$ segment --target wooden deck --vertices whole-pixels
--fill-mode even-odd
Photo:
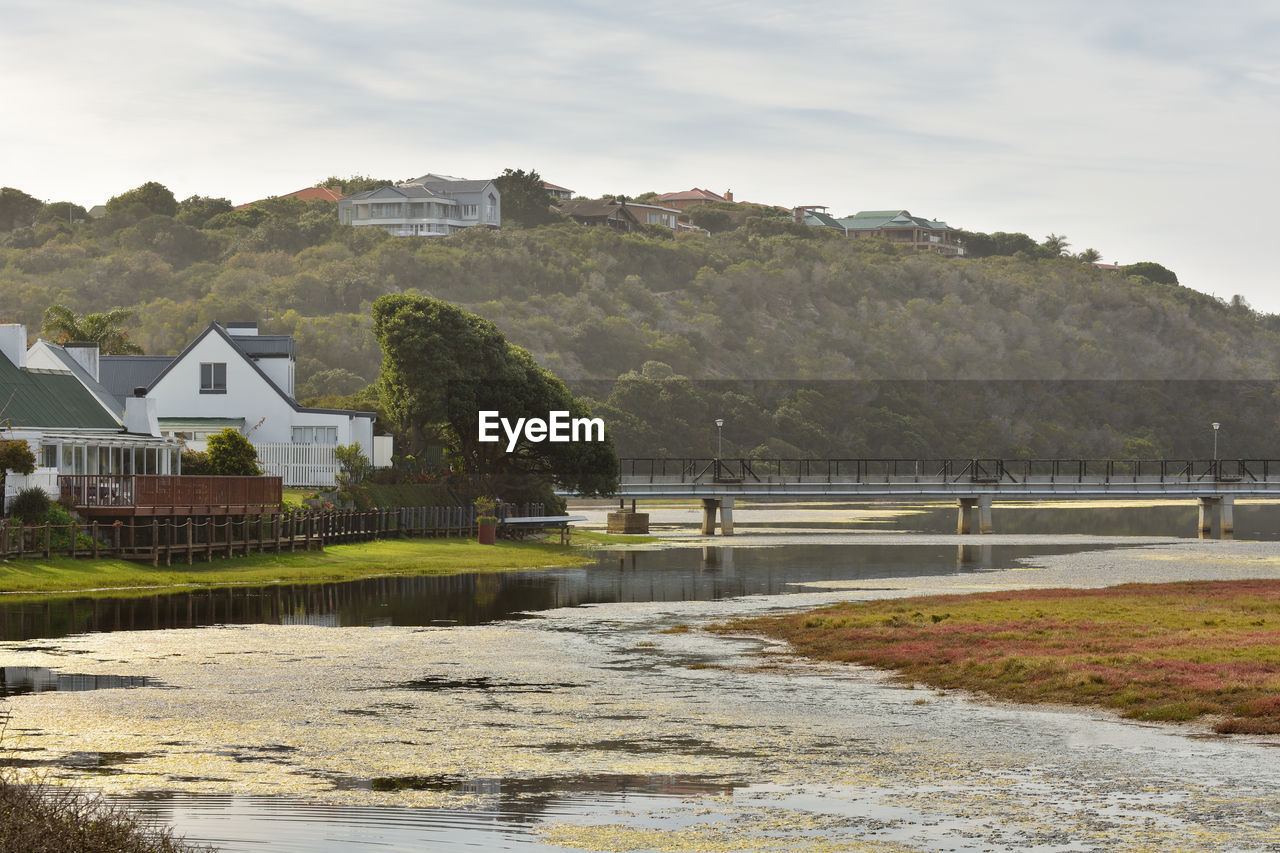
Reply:
[[[78,514],[90,519],[114,519],[141,517],[182,517],[275,515],[281,513],[282,481],[281,477],[255,476],[156,475],[109,475],[60,475],[59,483],[61,497],[70,501]]]

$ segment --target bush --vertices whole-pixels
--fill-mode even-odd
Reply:
[[[20,490],[10,504],[10,516],[21,519],[24,524],[32,524],[43,523],[50,509],[52,502],[49,496],[41,487],[31,487]]]
[[[257,463],[257,452],[252,443],[235,428],[229,427],[209,436],[207,442],[207,453],[212,469],[211,473],[220,475],[259,476],[262,472]]]
[[[209,475],[215,473],[208,453],[203,451],[183,450],[181,454],[181,472],[185,475]]]

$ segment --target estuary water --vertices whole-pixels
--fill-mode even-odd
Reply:
[[[688,507],[654,510],[655,530],[671,537],[660,547],[602,552],[587,568],[108,598],[65,597],[0,605],[0,708],[10,713],[3,760],[47,779],[91,785],[198,840],[229,851],[590,850],[1280,850],[1280,760],[1267,738],[1212,738],[1202,726],[1140,726],[1099,711],[1015,707],[903,685],[868,669],[798,663],[770,642],[700,631],[708,623],[848,599],[1035,586],[1095,586],[1134,580],[1280,576],[1280,544],[1246,538],[1248,528],[1280,528],[1280,505],[1237,506],[1237,541],[1196,541],[1194,507],[1067,508],[1040,532],[1030,510],[997,510],[995,536],[955,537],[954,508],[738,508],[738,536],[710,539],[692,534]]]

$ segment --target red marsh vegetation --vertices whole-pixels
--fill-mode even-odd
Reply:
[[[1051,589],[845,603],[799,614],[739,620],[716,629],[725,632],[749,631],[789,641],[796,653],[815,659],[847,662],[894,670],[904,679],[938,688],[969,690],[1012,701],[1101,705],[1142,721],[1188,721],[1207,715],[1219,733],[1280,733],[1280,580],[1246,580],[1126,585],[1101,589]]]

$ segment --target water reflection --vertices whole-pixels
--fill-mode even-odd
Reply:
[[[468,625],[517,618],[534,611],[596,603],[699,600],[790,592],[794,584],[814,581],[916,576],[1004,568],[1020,557],[1077,550],[1066,546],[936,545],[886,545],[812,544],[770,548],[695,547],[658,551],[603,552],[595,565],[581,569],[442,576],[377,578],[341,583],[223,588],[130,597],[62,597],[0,605],[0,639],[13,640],[62,637],[76,633],[187,628],[232,624],[316,625],[326,627]]]
[[[159,684],[154,679],[144,676],[97,675],[88,674],[63,673],[44,667],[6,666],[0,668],[0,698],[9,696],[56,691],[73,692],[108,689],[128,689]]]

